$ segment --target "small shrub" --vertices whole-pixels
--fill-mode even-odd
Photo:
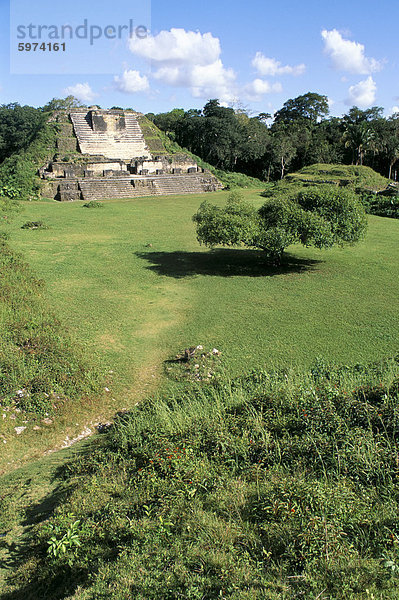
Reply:
[[[103,208],[103,203],[96,201],[90,201],[84,204],[83,205],[84,208]]]
[[[22,224],[21,229],[32,229],[30,230],[37,229],[48,229],[49,227],[42,221],[27,221],[23,226]]]
[[[76,520],[68,525],[66,529],[58,525],[49,524],[49,531],[52,535],[48,541],[48,549],[47,551],[53,560],[60,560],[61,558],[65,558],[70,567],[72,564],[76,555],[76,551],[81,545],[80,539],[82,530],[80,520]]]

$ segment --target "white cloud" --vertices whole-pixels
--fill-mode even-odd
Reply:
[[[269,58],[265,56],[262,52],[257,52],[252,62],[252,66],[256,68],[259,74],[263,76],[290,75],[298,76],[304,73],[306,69],[306,65],[302,63],[298,65],[294,66],[287,65],[283,67],[280,62],[273,58]]]
[[[268,81],[257,78],[250,83],[245,86],[244,91],[245,95],[248,100],[257,102],[262,100],[264,95],[272,93],[278,93],[282,92],[282,85],[278,82],[271,84]]]
[[[150,35],[143,39],[135,37],[131,38],[129,44],[130,49],[134,54],[156,63],[174,65],[192,64],[197,65],[206,65],[214,63],[221,55],[220,39],[216,38],[210,33],[201,34],[200,32],[187,31],[183,29],[173,28],[169,31],[162,31],[155,36]]]
[[[363,108],[369,107],[375,103],[376,93],[377,88],[376,84],[370,75],[366,80],[361,81],[357,84],[350,87],[349,90],[349,97],[346,102],[348,104],[357,106]]]
[[[220,57],[221,51],[220,40],[209,33],[202,33],[173,28],[169,31],[162,31],[158,34],[144,39],[132,38],[129,43],[130,49],[134,54],[143,58],[153,66],[152,77],[157,80],[169,86],[184,87],[188,88],[194,97],[203,98],[218,97],[221,101],[230,102],[236,97],[235,85],[236,75],[233,69],[225,67]]]
[[[92,89],[88,83],[78,83],[74,86],[70,86],[64,89],[64,93],[67,95],[72,95],[82,102],[86,102],[89,103],[93,101],[98,95]]]
[[[205,65],[186,65],[178,67],[174,66],[165,66],[160,68],[154,72],[154,78],[168,85],[180,87],[188,87],[194,97],[201,98],[218,97],[221,101],[228,102],[232,101],[235,97],[234,85],[236,77],[235,72],[231,69],[226,69],[220,59],[212,63]]]
[[[344,39],[337,29],[331,30],[324,30],[320,33],[324,41],[324,51],[331,59],[333,67],[337,70],[343,70],[351,73],[364,74],[369,74],[381,70],[382,63],[373,58],[369,58],[365,56],[365,48],[363,44],[357,42]]]
[[[389,113],[388,117],[389,116],[399,113],[399,106],[395,105],[396,106],[393,106],[389,112]]]
[[[150,87],[149,81],[146,75],[142,75],[136,70],[125,70],[122,76],[115,76],[114,81],[118,90],[125,93],[135,93],[148,91]]]

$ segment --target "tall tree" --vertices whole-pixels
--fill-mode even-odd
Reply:
[[[314,125],[320,120],[329,114],[328,98],[326,96],[311,92],[286,101],[281,109],[274,114],[274,122],[288,124],[300,120],[306,121],[310,124]]]
[[[75,108],[83,107],[87,106],[72,95],[70,95],[62,99],[54,98],[44,106],[42,108],[43,112],[50,112],[62,110],[69,111]]]
[[[347,124],[344,132],[343,139],[345,143],[345,146],[351,148],[352,152],[352,164],[363,165],[364,158],[365,154],[376,149],[376,143],[375,141],[376,137],[372,127],[367,121],[362,121],[357,123],[351,123]]]

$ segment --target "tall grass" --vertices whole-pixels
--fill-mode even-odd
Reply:
[[[41,597],[52,599],[70,596],[81,599],[107,598],[166,599],[262,599],[325,598],[341,600],[352,598],[396,598],[399,568],[398,485],[397,443],[399,428],[398,390],[399,364],[396,359],[377,365],[333,368],[319,360],[310,371],[257,371],[233,381],[224,379],[169,397],[151,399],[131,412],[120,416],[111,430],[90,454],[71,463],[64,473],[70,484],[70,499],[58,509],[51,522],[38,528],[34,562],[25,563],[17,581],[11,582],[9,599]],[[65,552],[49,556],[46,548],[68,538],[74,531],[81,545],[67,542]]]

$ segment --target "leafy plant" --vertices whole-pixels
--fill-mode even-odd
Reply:
[[[68,564],[72,566],[76,550],[82,545],[80,540],[82,532],[81,520],[76,520],[68,526],[66,530],[60,526],[51,524],[49,526],[49,530],[52,535],[47,542],[48,546],[48,550],[47,551],[49,555],[56,559],[60,558],[63,555],[68,555]]]
[[[48,226],[42,221],[27,221],[23,226],[22,224],[21,229],[48,229]]]
[[[369,199],[368,204],[368,212],[375,215],[385,217],[399,219],[399,194],[391,196],[382,196],[378,195],[373,197]]]
[[[94,201],[90,201],[84,204],[83,203],[83,207],[88,208],[103,208],[104,204],[102,202]]]

